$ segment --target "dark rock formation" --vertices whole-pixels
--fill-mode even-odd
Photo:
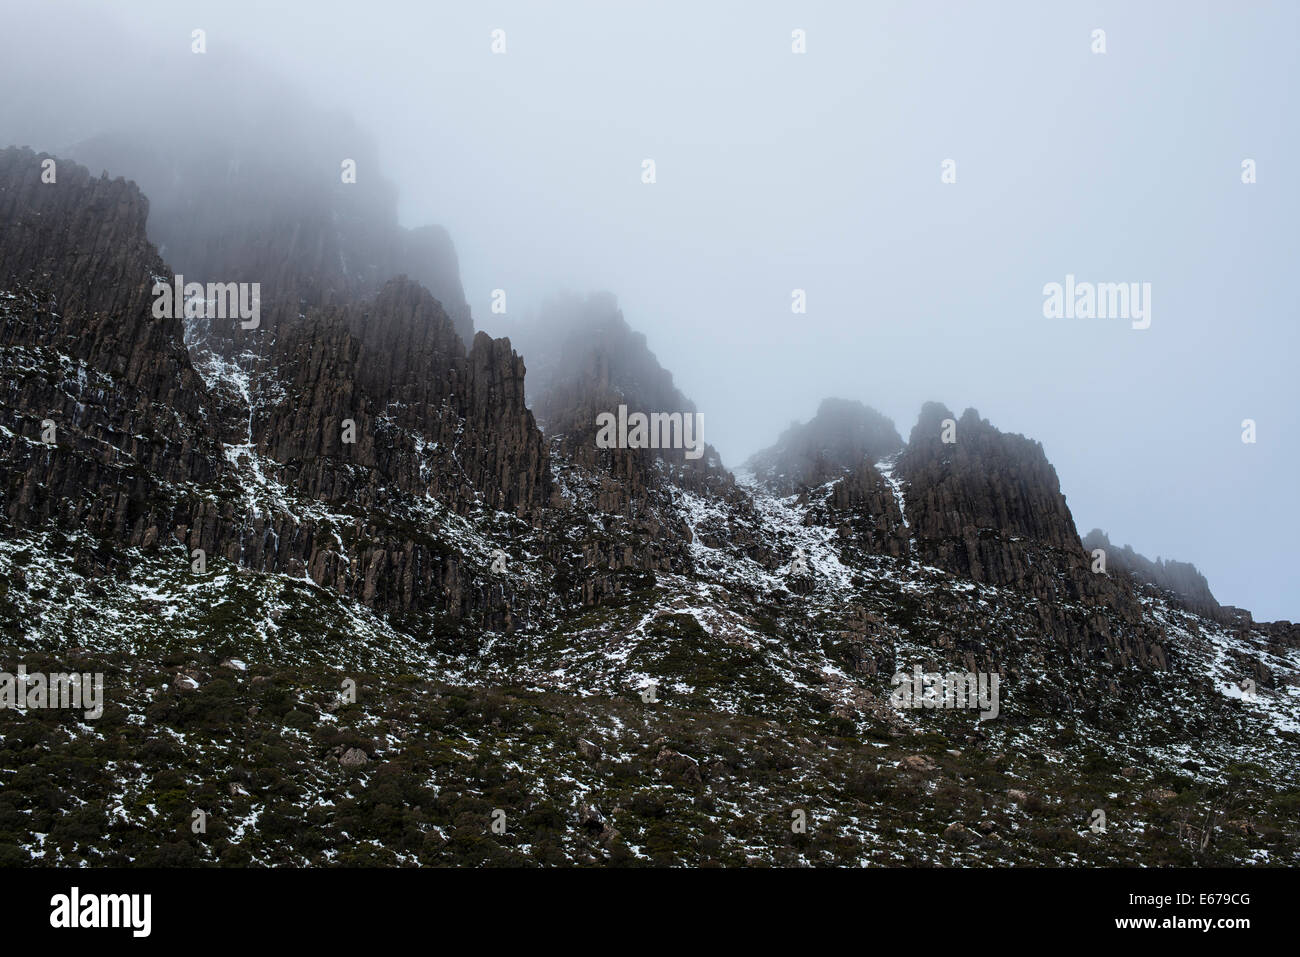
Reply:
[[[176,271],[201,282],[260,282],[266,329],[273,330],[308,307],[353,302],[375,295],[390,278],[405,274],[425,286],[439,302],[468,349],[475,331],[461,283],[456,253],[448,233],[437,225],[408,230],[398,225],[395,187],[382,177],[368,140],[350,123],[332,123],[300,104],[288,122],[235,114],[205,129],[220,129],[218,136],[191,130],[182,139],[147,129],[96,137],[73,148],[75,161],[133,180],[152,201],[148,235]],[[240,338],[234,329],[219,329],[214,349],[228,356]],[[341,160],[356,160],[356,182],[342,182]]]
[[[283,388],[256,405],[251,437],[258,451],[284,466],[278,478],[318,500],[372,507],[379,496],[398,490],[420,497],[427,493],[462,514],[476,503],[523,515],[545,502],[550,480],[541,435],[524,403],[524,366],[507,341],[478,334],[468,355],[445,312],[423,287],[403,278],[388,283],[374,300],[316,311],[280,334],[268,364]],[[354,421],[356,443],[343,444],[343,422]]]
[[[1105,533],[1099,529],[1093,529],[1083,540],[1084,547],[1090,554],[1097,548],[1105,551],[1108,574],[1125,575],[1140,583],[1153,586],[1171,594],[1177,604],[1198,615],[1226,623],[1231,622],[1231,617],[1214,598],[1203,575],[1190,563],[1158,559],[1153,562],[1136,552],[1128,545],[1121,548],[1112,545]]]
[[[1107,647],[1117,660],[1162,666],[1166,658],[1159,630],[1142,623],[1142,610],[1131,589],[1105,575],[1094,573],[1059,486],[1059,481],[1039,442],[998,431],[969,408],[958,421],[948,409],[938,403],[926,403],[897,466],[904,485],[905,509],[919,559],[975,581],[1015,589],[1039,601],[1041,631],[1068,643]],[[948,424],[955,442],[943,442],[946,420]]]
[[[448,315],[427,291],[406,279],[393,280],[372,300],[308,309],[277,328],[247,330],[246,348],[231,361],[205,347],[211,337],[194,336],[200,367],[217,389],[209,391],[183,344],[183,320],[153,318],[153,279],[173,275],[144,235],[149,206],[132,182],[94,178],[73,162],[58,163],[56,184],[41,183],[41,155],[13,149],[0,152],[0,367],[7,417],[0,440],[6,464],[2,506],[9,521],[31,527],[53,519],[66,527],[88,530],[114,546],[160,547],[182,542],[186,565],[192,548],[252,568],[309,577],[384,612],[437,610],[507,628],[512,617],[509,593],[442,536],[440,515],[465,514],[530,516],[550,498],[550,473],[542,437],[524,403],[524,366],[507,341],[478,335],[467,352]],[[42,443],[42,422],[55,423],[55,443]]]
[[[3,510],[9,521],[29,525],[51,520],[129,544],[156,544],[182,504],[167,488],[174,483],[213,481],[223,468],[218,447],[206,423],[206,393],[182,342],[181,321],[152,318],[152,282],[167,270],[143,234],[149,204],[130,183],[93,177],[75,164],[58,162],[55,183],[42,183],[42,162],[50,157],[23,149],[0,149],[0,377],[5,413],[0,449],[4,461]],[[53,427],[53,443],[41,441]]]
[[[903,442],[891,420],[860,402],[828,397],[820,405],[816,415],[808,423],[791,425],[772,447],[754,455],[747,464],[759,482],[780,495],[788,495],[819,486],[858,469],[864,462],[870,465],[902,449]],[[858,476],[858,485],[870,477]]]
[[[958,422],[949,410],[937,403],[926,403],[899,463],[899,474],[907,483],[907,514],[925,558],[971,575],[974,580],[1003,584],[1018,580],[1025,572],[1005,549],[982,547],[979,532],[992,532],[1008,542],[1029,540],[1037,544],[1081,552],[1081,544],[1055,472],[1043,453],[1041,444],[1020,436],[1001,433],[969,408]],[[956,420],[955,443],[942,442],[943,421]]]
[[[537,322],[518,326],[521,348],[532,369],[531,393],[539,421],[560,456],[605,477],[596,503],[601,510],[629,516],[652,489],[660,488],[666,475],[681,487],[725,494],[735,486],[714,449],[706,444],[700,457],[689,459],[684,448],[601,449],[597,447],[598,417],[603,413],[617,414],[621,404],[631,412],[695,414],[696,406],[675,387],[671,373],[663,369],[647,345],[645,336],[629,328],[611,295],[596,294],[584,300],[563,296],[550,302]]]
[[[841,538],[853,542],[868,553],[904,558],[909,556],[909,535],[900,506],[893,489],[876,467],[865,459],[860,464],[832,486],[831,492],[824,504],[825,516],[820,523],[839,526]]]

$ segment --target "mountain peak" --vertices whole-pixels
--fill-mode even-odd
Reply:
[[[783,432],[774,445],[755,454],[746,462],[758,482],[780,494],[789,495],[840,478],[864,462],[874,463],[900,450],[904,444],[891,420],[858,400],[829,397],[822,400],[814,417],[805,423],[794,423]]]

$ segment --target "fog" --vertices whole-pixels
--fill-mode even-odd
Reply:
[[[325,140],[357,134],[358,178],[383,175],[395,185],[403,225],[443,224],[454,241],[474,324],[493,333],[492,290],[506,290],[508,321],[524,321],[554,292],[607,290],[704,416],[704,437],[733,468],[830,395],[859,399],[891,417],[905,438],[926,399],[977,410],[997,427],[1042,441],[1082,534],[1096,526],[1142,553],[1196,563],[1220,602],[1246,607],[1259,619],[1300,618],[1297,572],[1300,387],[1296,383],[1297,83],[1300,10],[1294,3],[676,3],[313,2],[306,16],[245,0],[34,4],[2,2],[0,146],[25,145],[57,154],[98,133],[148,125],[158,136],[221,135],[231,113],[280,111],[289,130],[299,101],[344,117]],[[1081,282],[1151,283],[1149,329],[1124,319],[1044,318],[1044,286],[1069,275]],[[191,53],[193,29],[206,30],[206,54]],[[806,290],[807,313],[791,312],[794,289]],[[1257,442],[1242,442],[1242,420],[1256,421]],[[1256,161],[1257,183],[1242,183],[1244,159]],[[806,53],[792,53],[793,30],[806,31]],[[1093,53],[1093,30],[1105,30],[1106,53]],[[654,160],[656,182],[642,183],[643,160]],[[504,31],[505,53],[492,53],[493,30]],[[940,180],[946,159],[955,161],[956,182]]]

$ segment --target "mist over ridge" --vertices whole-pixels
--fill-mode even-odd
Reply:
[[[432,13],[403,8],[412,28],[395,37],[384,19],[326,3],[316,19],[217,3],[181,11],[148,3],[111,11],[73,5],[53,19],[15,18],[2,43],[5,78],[31,78],[55,48],[71,54],[40,100],[15,96],[0,109],[6,140],[56,152],[132,130],[174,142],[214,142],[249,122],[263,129],[261,160],[275,167],[281,142],[332,175],[345,142],[377,207],[391,206],[401,227],[442,226],[473,327],[498,335],[535,318],[556,290],[608,290],[679,390],[705,414],[707,440],[733,469],[833,396],[865,402],[907,433],[926,400],[979,409],[997,428],[1041,440],[1080,528],[1100,527],[1141,554],[1194,563],[1221,601],[1250,609],[1260,618],[1300,617],[1294,605],[1296,510],[1286,506],[1296,463],[1295,329],[1282,285],[1294,248],[1295,184],[1278,163],[1296,144],[1270,121],[1295,83],[1293,59],[1246,47],[1267,17],[1295,18],[1287,8],[1166,15],[1174,6],[1104,12],[1111,48],[1104,59],[1088,53],[1086,18],[1024,6],[951,14],[945,30],[900,3],[870,10],[801,12],[757,4],[742,19],[717,11],[671,8],[648,22],[580,3],[551,18],[522,5]],[[1089,281],[1151,281],[1153,325],[1043,319],[1041,288],[1070,274]],[[1260,181],[1248,189],[1237,176],[1244,155],[1260,162]],[[790,57],[791,27],[808,30],[807,57]],[[195,25],[210,37],[205,58],[188,51]],[[510,52],[493,56],[490,32],[506,29]],[[808,312],[790,313],[791,289],[807,289]],[[1259,422],[1258,444],[1240,442],[1244,418]],[[1193,98],[1204,105],[1194,117],[1164,106]],[[657,183],[639,181],[644,157],[657,160]],[[508,294],[506,316],[491,312],[494,289]],[[957,182],[940,181],[945,158],[956,158]],[[424,280],[444,304],[456,296]]]
[[[643,10],[602,0],[288,3],[73,0],[0,13],[0,328],[0,878],[13,872],[12,909],[58,930],[83,924],[193,939],[193,899],[301,941],[365,922],[319,918],[319,874],[354,911],[424,923],[433,898],[465,923],[496,927],[499,900],[454,869],[691,868],[843,869],[848,893],[894,922],[925,922],[931,894],[899,893],[883,867],[966,875],[962,902],[1021,929],[1248,928],[1282,898],[1247,882],[1300,864],[1300,625],[1297,602],[1295,229],[1299,10],[1288,4],[955,3],[672,0]],[[78,893],[97,867],[110,888],[132,870],[131,895]],[[427,881],[450,878],[487,918]]]

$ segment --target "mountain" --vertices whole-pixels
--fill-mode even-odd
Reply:
[[[814,418],[806,424],[794,424],[782,434],[773,447],[753,455],[746,465],[758,481],[779,494],[791,494],[800,490],[814,488],[857,468],[863,463],[874,463],[902,449],[903,442],[892,422],[860,402],[840,399],[826,399],[821,404]]]
[[[47,519],[149,550],[172,548],[173,560],[187,566],[195,548],[246,568],[304,576],[385,612],[431,611],[503,621],[509,616],[497,589],[464,590],[461,556],[448,555],[436,529],[489,507],[496,514],[525,515],[550,493],[543,439],[524,403],[522,362],[505,342],[478,335],[467,352],[444,309],[425,289],[405,279],[390,280],[369,301],[310,308],[279,328],[241,329],[233,318],[216,338],[203,333],[219,320],[153,319],[153,283],[173,276],[146,238],[147,203],[132,183],[100,177],[64,160],[54,185],[40,182],[42,155],[13,149],[0,152],[6,238],[0,264],[6,289],[7,384],[18,430],[8,432],[9,460],[27,467],[7,474],[6,515],[24,525]],[[210,344],[245,336],[244,350],[228,359]],[[40,423],[55,422],[60,438],[50,446],[40,442]],[[352,423],[356,441],[345,442],[346,422]]]
[[[25,149],[0,150],[0,674],[79,671],[104,676],[103,715],[94,719],[66,708],[6,708],[0,748],[0,862],[57,864],[394,865],[400,864],[1049,865],[1297,864],[1300,637],[1295,626],[1201,604],[1186,575],[1118,552],[1098,571],[1039,443],[930,402],[904,442],[892,422],[856,402],[831,399],[733,476],[710,446],[602,447],[600,422],[623,407],[649,416],[698,413],[608,295],[558,299],[510,339],[463,335],[451,306],[386,255],[383,232],[350,234],[371,270],[357,286],[323,279],[321,243],[285,244],[243,217],[189,220],[188,253],[231,271],[202,281],[268,282],[267,321],[251,328],[219,314],[155,316],[160,288],[179,268],[153,245],[152,208],[136,184]],[[898,707],[916,671],[971,679],[965,707]],[[324,223],[331,199],[306,189],[295,217]],[[231,208],[250,209],[258,187],[234,180]],[[42,182],[43,160],[57,160],[57,182]]]
[[[1095,528],[1082,539],[1084,547],[1090,554],[1101,548],[1111,569],[1139,583],[1157,588],[1171,594],[1180,606],[1201,616],[1223,622],[1230,622],[1233,616],[1216,601],[1205,578],[1192,564],[1158,559],[1153,563],[1126,545],[1121,549],[1113,546],[1104,532]]]
[[[64,163],[59,186],[41,183],[43,155],[13,149],[0,152],[0,221],[5,229],[0,251],[0,285],[3,289],[6,409],[4,502],[7,519],[28,526],[54,520],[127,545],[156,545],[171,528],[176,503],[167,500],[163,489],[217,479],[223,469],[219,446],[208,425],[206,393],[183,342],[180,321],[152,318],[151,280],[166,269],[144,235],[149,205],[137,190],[120,180],[94,179],[84,169]]]
[[[457,255],[449,234],[437,224],[408,229],[398,223],[396,187],[384,177],[370,141],[351,121],[325,115],[281,91],[256,113],[219,106],[219,99],[201,101],[214,120],[179,137],[151,126],[102,134],[70,147],[69,158],[93,170],[130,177],[150,199],[148,236],[175,271],[200,282],[259,282],[266,325],[274,329],[306,307],[346,303],[374,296],[388,279],[403,274],[425,286],[438,300],[467,349],[474,339],[474,325],[461,283]],[[344,159],[355,163],[355,178],[345,179]]]
[[[674,385],[672,374],[663,368],[649,349],[645,335],[630,329],[611,294],[603,293],[584,298],[560,295],[547,302],[536,320],[514,326],[516,340],[532,366],[530,396],[539,420],[562,454],[582,464],[623,478],[634,497],[655,482],[655,463],[672,471],[676,482],[689,484],[728,480],[716,451],[706,443],[693,455],[684,443],[662,448],[600,449],[597,444],[598,416],[624,405],[632,412],[659,412],[696,416],[699,409]]]

